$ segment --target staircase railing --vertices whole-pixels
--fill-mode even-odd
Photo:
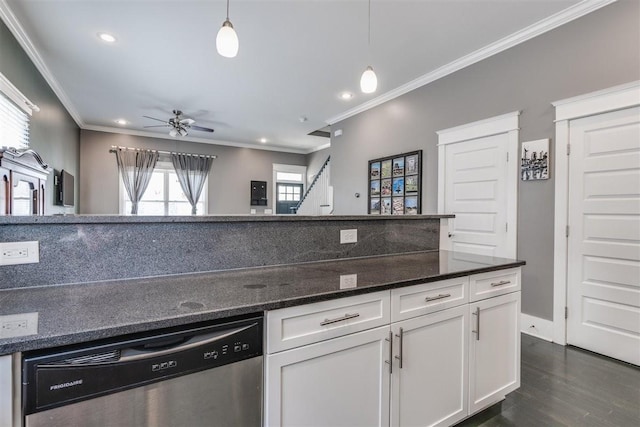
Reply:
[[[321,179],[325,182],[325,186],[328,186],[328,179],[325,175],[325,170],[328,166],[330,162],[330,157],[329,155],[316,175],[314,179],[307,189],[305,193],[298,204],[297,204],[295,208],[295,212],[297,213],[305,200],[307,200],[312,191],[316,186]]]

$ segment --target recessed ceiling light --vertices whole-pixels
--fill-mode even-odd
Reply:
[[[348,100],[352,99],[354,95],[352,93],[348,92],[344,92],[340,94],[340,98],[344,100]]]
[[[269,141],[265,138],[260,138],[259,141],[261,143],[266,143]]]
[[[109,43],[113,43],[117,40],[116,37],[108,33],[100,32],[99,34],[98,32],[98,37],[103,41]]]
[[[125,125],[129,123],[124,119],[118,119],[114,121],[116,122],[114,123],[116,123],[120,125]]]

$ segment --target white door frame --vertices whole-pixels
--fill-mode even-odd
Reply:
[[[518,164],[519,119],[520,111],[510,113],[442,130],[436,132],[438,136],[438,213],[442,214],[451,212],[444,212],[445,200],[445,149],[446,145],[499,134],[508,134],[508,141],[507,153],[510,160],[507,164],[507,198],[508,202],[507,219],[510,229],[516,231],[508,235],[507,249],[508,257],[516,258],[517,250]],[[441,249],[450,249],[450,240],[441,238]]]
[[[640,81],[630,83],[591,93],[558,101],[552,103],[556,111],[555,176],[554,247],[554,279],[553,326],[553,341],[566,346],[567,326],[565,312],[567,305],[568,239],[567,235],[568,219],[569,161],[569,124],[571,120],[632,107],[640,105]]]

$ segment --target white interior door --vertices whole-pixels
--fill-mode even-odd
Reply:
[[[569,204],[568,213],[569,225],[567,282],[568,286],[568,306],[567,343],[635,364],[640,366],[640,108],[636,107],[571,121],[569,126],[571,150],[569,161]]]
[[[510,256],[507,252],[508,239],[507,202],[507,151],[509,140],[507,133],[448,144],[445,149],[445,212],[455,213],[455,217],[450,223],[451,250],[493,256]]]

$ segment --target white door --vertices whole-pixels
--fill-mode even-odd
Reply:
[[[469,414],[475,413],[500,400],[508,393],[520,387],[520,329],[519,325],[520,309],[520,291],[476,302],[469,305],[470,314],[469,355]]]
[[[640,366],[640,108],[637,107],[570,121],[569,196],[568,282],[568,316],[567,343],[635,364]]]
[[[450,222],[450,250],[492,256],[515,257],[515,251],[509,254],[509,233],[515,233],[514,223],[509,231],[507,215],[509,210],[507,164],[509,137],[506,133],[445,145],[445,159],[444,212],[456,214]]]
[[[267,356],[266,369],[265,425],[270,427],[287,426],[319,426],[372,427],[389,425],[389,365],[384,362],[389,359],[389,326],[386,326],[285,351]]]
[[[392,324],[395,337],[394,352],[399,358],[402,354],[402,369],[399,365],[399,359],[394,359],[392,379],[391,424],[395,426],[449,426],[467,417],[467,401],[468,359],[467,340],[468,306],[464,305]]]

